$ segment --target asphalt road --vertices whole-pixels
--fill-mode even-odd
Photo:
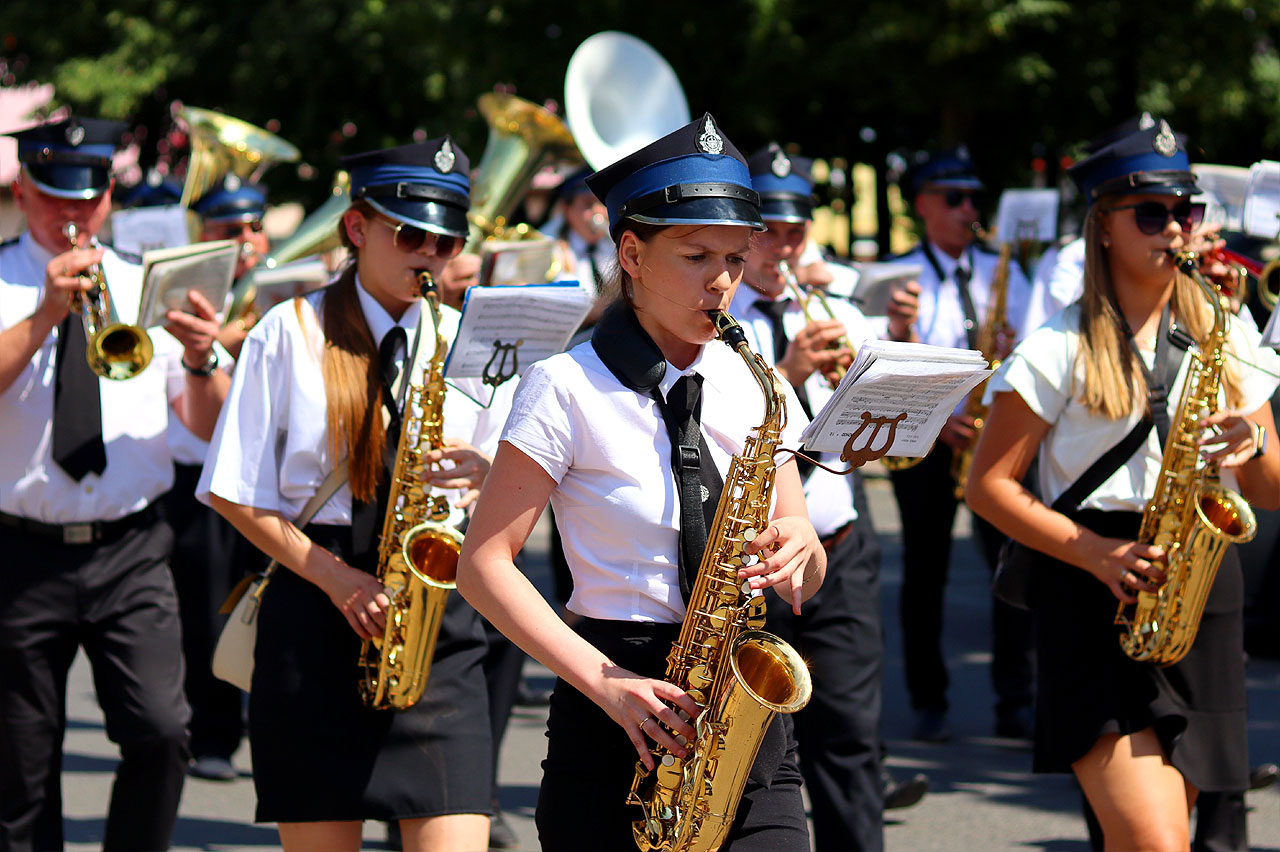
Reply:
[[[988,646],[989,601],[987,572],[969,541],[967,519],[962,510],[947,599],[945,638],[952,678],[952,741],[944,745],[922,745],[909,740],[913,720],[902,680],[900,641],[896,620],[900,583],[897,509],[886,481],[869,482],[872,513],[884,547],[883,592],[886,632],[884,729],[890,748],[890,765],[899,776],[922,770],[930,776],[933,790],[917,807],[887,813],[886,844],[890,852],[998,850],[1041,850],[1045,852],[1086,852],[1088,845],[1072,782],[1065,776],[1032,776],[1029,751],[991,737],[993,698],[988,675],[990,656]],[[87,665],[81,656],[71,674],[64,767],[66,834],[70,850],[97,849],[116,759],[115,748],[106,740]],[[243,775],[238,781],[219,783],[190,779],[185,788],[174,848],[184,850],[253,850],[279,847],[274,826],[253,824],[254,795],[246,746],[235,757]],[[533,816],[543,753],[545,710],[518,707],[503,746],[500,799],[524,850],[537,850]],[[1252,762],[1280,761],[1280,660],[1253,660],[1249,665],[1250,743]],[[1248,794],[1251,849],[1280,851],[1280,787]],[[547,585],[545,528],[541,526],[531,542],[528,568],[538,584]],[[372,822],[365,827],[366,848],[383,848],[384,828]],[[547,671],[530,661],[525,672],[535,686],[551,686]]]

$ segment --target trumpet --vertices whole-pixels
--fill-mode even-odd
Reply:
[[[92,285],[90,289],[77,297],[87,342],[86,355],[89,366],[96,375],[113,380],[125,380],[135,377],[147,367],[153,356],[153,343],[144,329],[120,322],[107,283],[105,273],[100,263],[95,263],[82,273]],[[62,230],[72,248],[81,248],[79,231],[74,223],[68,221]],[[89,245],[97,247],[96,240],[91,239]]]
[[[779,260],[776,268],[786,282],[787,287],[801,308],[807,323],[816,321],[822,317],[815,317],[809,307],[816,298],[829,319],[837,319],[833,310],[822,289],[817,287],[807,288],[801,286],[796,275],[785,260]],[[847,369],[844,365],[837,363],[826,377],[830,386],[834,390],[843,379]],[[847,349],[853,352],[853,347],[846,334],[841,336],[828,348],[835,349]]]

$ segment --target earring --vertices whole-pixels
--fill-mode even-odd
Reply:
[[[1101,239],[1101,243],[1103,247],[1109,248],[1111,245],[1111,240],[1109,236],[1104,235]]]

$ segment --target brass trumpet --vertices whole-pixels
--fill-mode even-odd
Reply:
[[[801,308],[807,324],[821,318],[814,316],[810,309],[813,300],[817,299],[829,319],[837,319],[829,301],[820,287],[805,288],[801,286],[796,275],[785,260],[780,260],[777,265],[777,269],[786,282],[788,288]],[[847,368],[837,362],[832,373],[826,376],[830,387],[834,390],[842,380],[846,372]],[[832,344],[831,349],[849,349],[852,354],[854,348],[846,335],[842,335]]]
[[[86,357],[90,367],[97,376],[113,380],[125,380],[135,377],[147,367],[153,356],[153,345],[146,331],[140,327],[120,322],[100,263],[95,263],[82,274],[93,285],[88,291],[80,294],[77,299],[82,317],[87,342]],[[74,223],[69,222],[63,227],[63,232],[72,248],[81,248],[78,229]],[[96,240],[91,240],[90,245],[96,247]]]

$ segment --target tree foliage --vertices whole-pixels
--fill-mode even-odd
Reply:
[[[1027,183],[1037,157],[1054,177],[1060,157],[1074,153],[1079,143],[1144,108],[1166,117],[1192,140],[1196,160],[1245,164],[1274,153],[1280,141],[1280,0],[1193,0],[1180,4],[1142,0],[931,0],[915,3],[881,0],[837,4],[819,0],[727,0],[712,4],[599,0],[590,6],[556,0],[232,0],[214,3],[173,0],[86,0],[74,16],[47,0],[7,0],[0,22],[1,55],[13,81],[53,81],[60,103],[150,127],[155,142],[173,99],[219,110],[260,125],[278,121],[279,133],[300,147],[318,180],[300,184],[288,169],[270,177],[277,194],[319,197],[340,155],[450,130],[476,159],[488,133],[474,106],[478,95],[501,83],[536,101],[562,99],[563,73],[575,47],[592,32],[617,28],[647,40],[672,63],[695,113],[711,110],[743,150],[773,138],[798,143],[803,151],[883,164],[889,154],[966,141],[993,184]]]

